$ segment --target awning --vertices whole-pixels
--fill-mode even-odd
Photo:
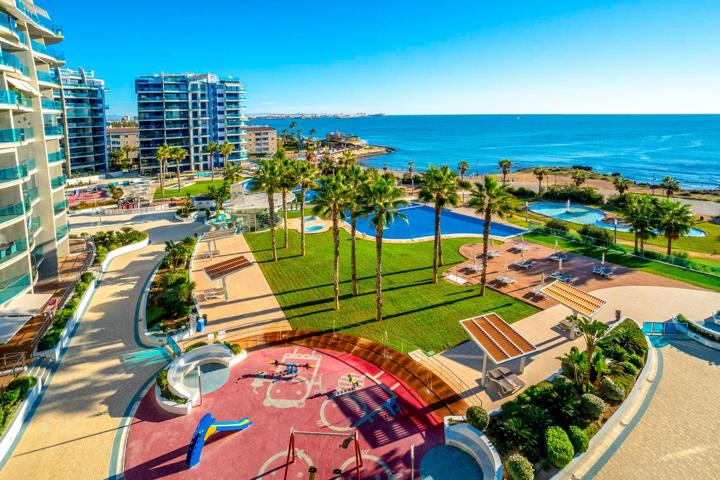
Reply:
[[[473,340],[492,360],[496,365],[510,361],[527,355],[536,351],[537,347],[527,340],[495,313],[491,313],[463,320],[459,322]]]
[[[212,241],[233,236],[235,233],[233,229],[225,229],[221,230],[209,231],[202,236],[201,241]]]
[[[7,344],[17,333],[33,316],[17,316],[15,317],[0,317],[0,344]]]
[[[31,94],[35,96],[40,96],[40,92],[31,85],[26,82],[22,80],[16,79],[8,76],[6,79],[10,84],[18,89]]]
[[[21,316],[32,316],[37,315],[50,299],[53,296],[49,294],[32,294],[28,293],[19,296],[10,301],[4,308],[0,309],[0,316],[4,317]]]
[[[222,279],[227,276],[237,272],[249,266],[251,263],[247,258],[242,255],[216,264],[205,267],[204,270],[210,280],[215,280]]]
[[[607,303],[603,300],[563,282],[558,280],[539,290],[548,297],[569,308],[574,312],[590,318],[594,317]]]

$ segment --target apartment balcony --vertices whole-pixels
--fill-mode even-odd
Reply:
[[[30,159],[20,163],[20,165],[8,167],[0,169],[0,183],[10,182],[19,180],[29,176],[30,172],[36,169],[36,163],[34,159]]]
[[[51,179],[51,188],[54,189],[60,188],[64,186],[67,180],[67,178],[64,174],[59,176]]]
[[[21,61],[17,55],[10,53],[6,51],[0,51],[0,65],[4,66],[21,74],[25,76],[29,76],[29,70],[28,66]]]
[[[64,130],[62,126],[60,125],[47,125],[44,127],[45,135],[48,136],[63,136],[64,134]]]
[[[32,100],[29,98],[23,96],[14,91],[4,90],[0,90],[0,108],[16,109],[17,108],[32,109]]]
[[[57,63],[64,63],[65,59],[64,53],[60,51],[55,49],[49,48],[45,45],[35,40],[31,40],[31,46],[33,50],[33,53],[40,55],[53,61]]]
[[[42,109],[47,112],[48,111],[55,111],[59,112],[63,110],[61,102],[59,101],[46,98],[43,98],[41,102]]]
[[[165,113],[164,118],[170,120],[183,120],[188,119],[188,117],[187,113],[183,114],[176,113],[172,113],[168,112],[169,113]]]
[[[90,118],[94,116],[92,113],[91,109],[85,108],[75,108],[71,109],[69,107],[65,114],[66,118]]]
[[[63,32],[62,27],[54,23],[48,18],[41,14],[30,10],[22,0],[16,0],[16,7],[38,26],[46,30],[56,37],[63,37]]]
[[[167,101],[182,101],[187,102],[188,98],[187,94],[180,94],[182,95],[174,94],[167,94],[165,95],[164,96],[164,100]],[[163,97],[161,97],[161,100],[163,100]]]
[[[21,275],[14,277],[4,281],[0,281],[0,305],[4,304],[30,288],[32,282],[31,273],[26,273]]]
[[[56,228],[56,239],[58,242],[68,236],[70,228],[68,224],[66,224]]]
[[[65,97],[73,99],[75,98],[80,99],[100,99],[100,93],[96,90],[78,90],[67,88],[65,92]]]
[[[55,203],[53,206],[54,215],[58,215],[63,212],[67,210],[68,204],[66,200],[62,200],[62,201]]]
[[[29,219],[27,224],[28,234],[31,238],[32,237],[40,230],[41,226],[41,221],[39,216],[37,216]]]
[[[65,150],[58,150],[60,151],[53,152],[48,154],[48,162],[51,164],[57,163],[66,160],[66,157]]]
[[[16,219],[20,217],[24,216],[25,211],[22,203],[16,203],[1,207],[0,208],[0,224]]]
[[[28,246],[26,239],[18,239],[8,242],[4,242],[0,243],[0,266],[11,260],[20,256],[27,252]]]
[[[16,128],[14,129],[4,129],[0,130],[0,143],[4,143],[23,142],[31,139],[34,137],[32,128]]]
[[[26,189],[23,186],[23,202],[26,211],[29,211],[32,207],[39,199],[39,190],[37,186]]]
[[[59,86],[59,80],[55,72],[46,72],[37,70],[38,81],[44,83],[50,84],[53,86]]]

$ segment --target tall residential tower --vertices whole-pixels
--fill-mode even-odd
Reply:
[[[63,170],[65,154],[62,144],[64,135],[61,106],[54,100],[57,90],[61,88],[56,71],[64,62],[62,54],[53,46],[64,39],[62,31],[51,22],[47,13],[33,4],[32,0],[0,0],[0,306],[4,306],[23,293],[31,292],[36,281],[56,274],[58,267],[58,257],[68,253],[68,229],[64,188],[66,179]]]
[[[137,95],[140,137],[140,165],[143,173],[155,173],[159,169],[155,155],[156,149],[164,144],[185,148],[188,154],[181,166],[182,170],[208,170],[212,161],[220,167],[218,155],[212,160],[204,151],[209,142],[223,143],[227,141],[235,147],[229,161],[241,161],[247,158],[244,106],[245,98],[245,89],[238,81],[218,78],[215,74],[163,74],[139,77],[134,81]]]

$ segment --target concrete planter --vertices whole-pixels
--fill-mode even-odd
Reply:
[[[2,465],[8,458],[15,442],[22,433],[22,428],[29,419],[34,405],[38,400],[42,389],[42,381],[38,378],[36,385],[29,391],[25,400],[20,405],[11,419],[8,420],[4,433],[0,438],[0,465]]]
[[[148,245],[150,240],[149,236],[143,240],[139,242],[124,246],[116,249],[109,252],[105,259],[102,263],[100,267],[101,272],[106,272],[111,262],[116,258],[127,253],[142,249]]]
[[[463,421],[466,419],[461,416],[448,416],[443,419],[444,424],[445,444],[455,447],[463,451],[472,457],[478,464],[481,468],[483,473],[483,478],[487,479],[502,480],[503,476],[503,467],[500,457],[492,443],[486,435],[467,423],[459,423],[451,424],[450,421]]]
[[[154,387],[154,397],[157,404],[160,408],[169,413],[176,415],[185,415],[189,414],[192,408],[192,404],[189,401],[183,404],[174,402],[174,401],[166,399],[161,396],[161,390],[156,384]]]

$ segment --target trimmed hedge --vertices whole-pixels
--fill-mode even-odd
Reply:
[[[37,378],[29,376],[20,376],[9,383],[0,397],[0,434],[3,433],[7,424],[21,403],[27,396],[28,392],[37,384]]]
[[[604,377],[601,382],[600,387],[600,392],[602,396],[611,401],[616,402],[622,401],[625,397],[625,390],[614,382],[610,377]]]
[[[622,362],[619,364],[625,373],[632,376],[637,376],[638,372],[638,371],[637,367],[628,361],[624,362]]]
[[[508,474],[512,480],[534,480],[534,470],[531,462],[521,454],[516,453],[509,456],[506,463],[506,469]]]
[[[564,468],[573,458],[575,453],[574,448],[565,430],[558,426],[552,426],[547,429],[545,437],[546,448],[547,454],[547,458],[550,464],[557,468]]]
[[[471,406],[466,413],[466,417],[469,424],[483,433],[485,431],[488,425],[489,420],[489,416],[486,410],[481,407],[477,406]]]
[[[237,355],[243,352],[244,350],[242,346],[228,342],[224,342],[224,345],[231,349],[235,355]]]
[[[569,427],[568,435],[571,442],[576,453],[580,453],[585,452],[588,448],[589,444],[589,440],[584,430],[577,426],[574,425]]]
[[[184,353],[187,353],[191,351],[200,347],[208,345],[206,342],[202,341],[200,341],[192,344],[186,347]]]
[[[545,226],[554,230],[556,230],[564,232],[568,232],[569,228],[566,223],[560,220],[556,219],[551,219],[545,223]]]
[[[590,420],[595,420],[599,418],[606,406],[604,401],[599,397],[591,393],[586,393],[581,396],[580,409],[583,415]]]

